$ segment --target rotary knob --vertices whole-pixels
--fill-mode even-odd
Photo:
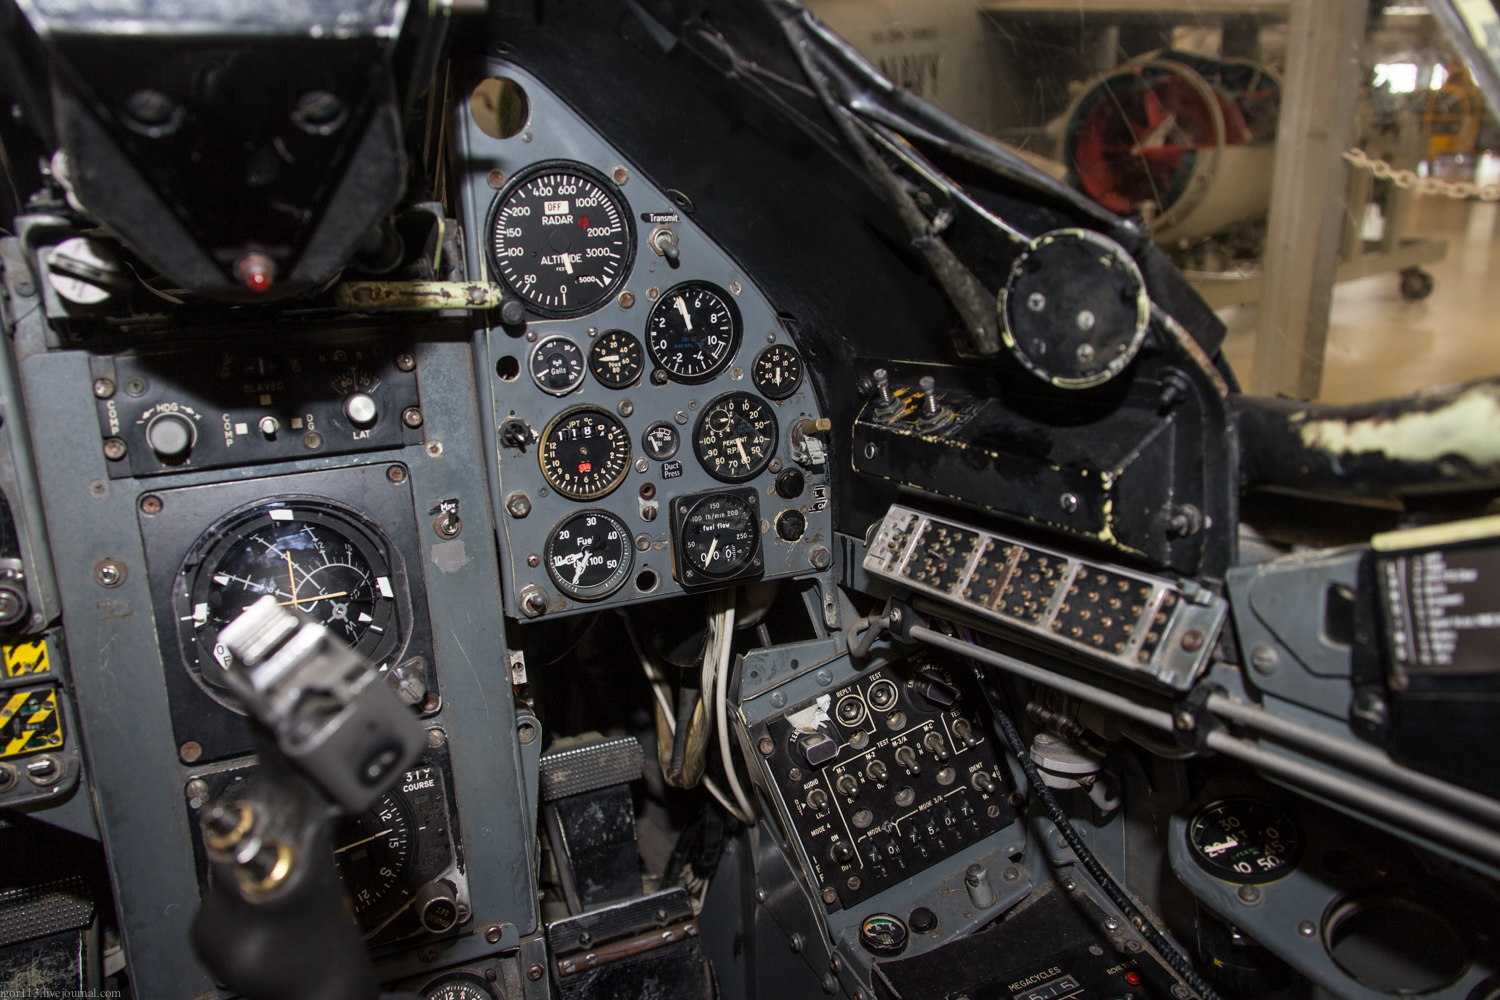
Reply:
[[[191,450],[195,439],[195,430],[191,421],[181,415],[168,413],[159,415],[150,422],[146,431],[147,442],[158,458],[165,462],[175,461],[185,459]]]
[[[343,405],[344,413],[351,423],[357,427],[366,428],[374,424],[378,417],[378,408],[376,402],[369,394],[361,392],[355,392],[346,397]]]

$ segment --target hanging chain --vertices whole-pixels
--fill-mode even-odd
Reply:
[[[1375,178],[1389,180],[1398,188],[1463,200],[1474,198],[1488,202],[1500,201],[1500,183],[1492,183],[1481,186],[1469,181],[1451,182],[1432,177],[1421,177],[1411,170],[1397,170],[1383,160],[1371,158],[1362,149],[1352,148],[1341,155],[1355,168],[1369,170]]]

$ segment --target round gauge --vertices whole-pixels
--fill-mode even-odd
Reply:
[[[803,371],[802,359],[795,349],[787,345],[773,344],[761,351],[752,365],[752,381],[761,394],[772,400],[783,400],[794,394],[801,384]]]
[[[237,712],[241,711],[223,676],[231,657],[217,637],[220,631],[252,604],[269,594],[281,604],[301,610],[378,665],[398,652],[405,641],[389,557],[389,545],[375,528],[357,515],[316,501],[285,500],[268,503],[229,516],[210,529],[190,550],[173,589],[183,657],[191,675],[211,697]]]
[[[581,384],[585,376],[585,364],[582,350],[570,339],[564,336],[554,335],[543,339],[533,348],[530,358],[531,377],[544,392],[559,396],[569,394]]]
[[[772,409],[764,400],[745,392],[731,392],[715,398],[704,409],[695,425],[693,442],[696,455],[705,470],[716,479],[729,483],[745,482],[762,472],[774,456],[777,447],[778,427]]]
[[[588,365],[597,380],[607,388],[622,389],[634,384],[640,377],[644,369],[644,350],[640,342],[634,335],[622,330],[610,330],[600,333],[589,350]]]
[[[599,509],[590,509],[573,514],[558,524],[553,530],[546,543],[545,557],[547,570],[560,590],[577,600],[597,600],[610,595],[624,583],[633,565],[633,546],[628,527],[615,515]]]
[[[573,500],[594,500],[607,495],[621,484],[629,471],[632,450],[628,432],[616,417],[601,408],[585,405],[564,410],[549,423],[542,436],[539,458],[542,472],[547,483],[559,494]]]
[[[461,972],[446,975],[427,984],[421,994],[422,1000],[496,1000],[496,994],[491,986],[482,978],[471,973]]]
[[[398,792],[384,794],[371,808],[356,816],[347,818],[334,832],[333,853],[356,916],[364,926],[375,923],[399,901],[404,899],[407,882],[416,862],[416,830],[409,808]]]
[[[677,428],[667,421],[660,421],[647,428],[642,437],[642,446],[647,456],[654,461],[665,461],[671,459],[677,452],[680,445],[680,438]]]
[[[1193,816],[1187,827],[1188,844],[1197,863],[1215,877],[1236,884],[1262,884],[1277,880],[1290,873],[1300,858],[1301,836],[1296,824],[1276,806],[1255,798],[1228,798],[1211,803]]]
[[[677,285],[663,293],[647,317],[648,344],[652,361],[676,381],[686,384],[709,382],[731,363],[740,345],[741,331],[740,316],[728,293],[707,282],[693,281]]]
[[[679,535],[680,560],[685,582],[691,585],[729,579],[743,574],[759,561],[759,528],[757,515],[748,499],[733,493],[707,495],[696,502],[683,519]]]
[[[489,217],[489,247],[494,271],[508,290],[537,315],[552,317],[576,316],[591,311],[609,299],[628,276],[635,252],[634,231],[626,203],[609,179],[585,165],[568,161],[545,161],[518,174],[497,197]]]

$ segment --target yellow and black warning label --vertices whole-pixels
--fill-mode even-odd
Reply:
[[[34,640],[4,647],[4,670],[6,679],[46,674],[50,669],[50,661],[46,638],[39,638]]]
[[[57,689],[49,686],[0,693],[5,700],[0,710],[0,759],[62,747],[64,741],[63,724],[57,700]]]

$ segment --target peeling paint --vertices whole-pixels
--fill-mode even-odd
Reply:
[[[1306,448],[1338,454],[1377,452],[1393,460],[1432,462],[1448,455],[1458,455],[1479,466],[1500,463],[1500,386],[1482,383],[1463,393],[1448,405],[1436,410],[1407,413],[1394,418],[1376,417],[1351,421],[1331,419],[1305,421],[1298,430]],[[1306,416],[1300,413],[1292,418],[1294,424]]]

